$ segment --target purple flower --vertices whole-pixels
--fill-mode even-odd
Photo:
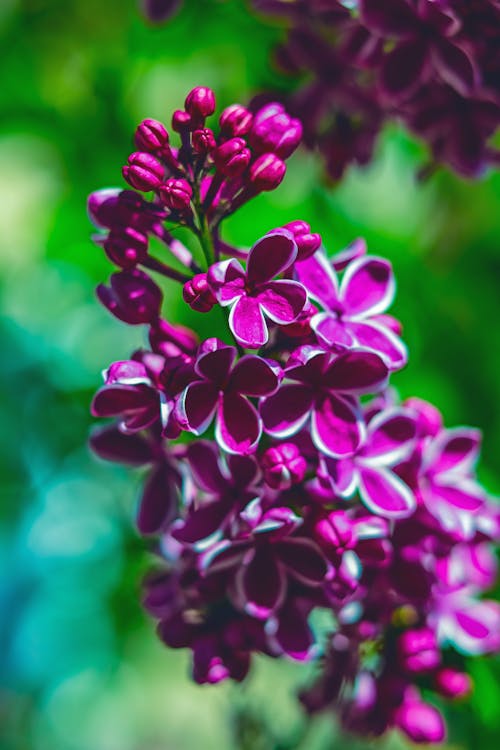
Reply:
[[[295,321],[299,316],[307,301],[306,289],[300,283],[286,279],[274,280],[275,276],[290,268],[297,255],[297,246],[291,233],[283,229],[276,229],[266,235],[253,245],[248,255],[246,272],[235,258],[218,263],[210,267],[208,274],[208,282],[221,306],[230,306],[229,326],[236,339],[243,347],[258,348],[267,343],[269,336],[266,318],[279,325],[286,325]]]
[[[263,399],[260,405],[260,411],[266,432],[276,438],[287,438],[303,428],[310,420],[311,436],[316,447],[328,456],[337,457],[350,456],[359,448],[364,437],[365,429],[362,415],[353,396],[383,388],[388,376],[387,367],[378,355],[366,350],[353,350],[334,357],[329,354],[306,349],[291,360],[285,371],[285,378],[294,382],[285,382],[275,394]]]
[[[371,512],[389,518],[403,518],[412,514],[416,507],[416,500],[411,490],[391,469],[411,453],[416,435],[416,425],[412,413],[401,409],[394,409],[381,412],[368,423],[366,437],[363,444],[353,456],[337,460],[323,458],[323,478],[329,482],[336,495],[348,497],[358,490],[362,501]]]
[[[258,476],[258,466],[251,456],[229,455],[225,462],[214,444],[208,441],[196,441],[188,446],[186,453],[194,482],[204,493],[203,499],[196,498],[190,507],[185,520],[178,523],[173,531],[173,537],[184,544],[194,544],[209,539],[213,542],[215,533],[221,534],[230,522],[260,491],[256,484]]]
[[[320,343],[338,351],[360,346],[377,352],[386,362],[391,369],[400,369],[408,361],[406,348],[397,335],[385,325],[381,316],[394,300],[395,284],[390,263],[383,259],[369,256],[357,258],[347,265],[340,287],[335,271],[322,252],[318,251],[310,258],[296,265],[297,278],[303,283],[311,297],[323,306],[325,312],[319,313],[312,318],[311,325]]]
[[[137,269],[123,271],[112,274],[109,288],[102,283],[97,287],[96,294],[102,304],[117,318],[130,325],[153,323],[158,319],[163,298],[161,290],[147,274]]]
[[[205,554],[202,564],[207,575],[222,569],[235,574],[232,597],[236,605],[257,619],[266,619],[284,604],[289,583],[295,581],[306,587],[319,587],[328,573],[327,563],[316,544],[310,539],[291,535],[302,522],[288,507],[277,507],[264,512],[257,498],[240,514],[250,528],[250,535],[248,539],[225,540],[217,544]]]
[[[278,388],[280,371],[276,366],[272,366],[265,360],[254,355],[245,355],[234,365],[237,353],[235,347],[228,346],[216,339],[210,339],[202,346],[194,368],[196,379],[187,386],[177,401],[176,413],[179,423],[186,429],[199,435],[207,429],[216,414],[216,438],[220,446],[229,453],[248,454],[255,451],[262,431],[261,419],[256,409],[245,396],[263,396],[274,392]]]

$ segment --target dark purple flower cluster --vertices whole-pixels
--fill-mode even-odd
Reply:
[[[490,165],[499,163],[499,152],[488,143],[500,124],[500,6],[497,0],[358,0],[352,2],[313,0],[253,0],[253,6],[262,12],[286,17],[289,24],[286,40],[276,53],[280,66],[303,82],[289,103],[303,121],[306,144],[322,151],[330,177],[338,179],[350,163],[365,164],[370,160],[376,138],[384,121],[396,118],[428,144],[434,163],[445,163],[464,177],[477,177]]]
[[[396,289],[390,262],[368,254],[361,239],[330,260],[309,224],[298,220],[270,231],[246,251],[229,246],[219,238],[220,221],[261,190],[275,188],[285,173],[284,161],[298,145],[302,126],[274,103],[253,114],[236,104],[220,115],[218,135],[204,122],[215,110],[214,92],[200,86],[189,93],[184,108],[172,117],[182,144],[172,148],[165,126],[146,119],[136,131],[136,151],[122,171],[133,190],[94,193],[89,200],[90,216],[104,232],[95,239],[120,269],[97,291],[102,304],[124,323],[149,325],[149,345],[125,361],[112,363],[92,404],[93,415],[114,420],[91,436],[95,452],[105,459],[148,468],[136,523],[141,534],[158,536],[162,568],[145,582],[145,606],[157,619],[159,637],[172,648],[188,647],[193,653],[193,679],[202,684],[246,677],[253,652],[302,660],[323,656],[320,678],[301,698],[309,712],[333,705],[347,729],[375,735],[396,726],[417,742],[441,741],[445,733],[443,718],[421,691],[456,699],[472,687],[463,667],[464,655],[489,653],[500,648],[500,607],[480,597],[493,583],[496,572],[492,546],[500,535],[500,515],[473,473],[481,437],[469,428],[445,429],[436,408],[415,398],[400,405],[388,386],[389,376],[408,360],[399,322],[387,313]],[[205,315],[214,307],[227,308],[227,343],[216,337],[199,342],[194,332],[161,318],[162,291],[140,266],[181,282],[185,303]],[[203,270],[172,233],[172,224],[190,228],[206,256]],[[155,235],[184,267],[182,273],[149,253],[148,237]],[[309,617],[317,608],[330,612],[333,628],[326,639],[314,634]]]

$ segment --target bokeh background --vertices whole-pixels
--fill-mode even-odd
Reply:
[[[187,654],[167,652],[156,640],[153,625],[139,607],[140,580],[151,559],[145,544],[135,535],[133,521],[140,476],[93,459],[85,445],[91,422],[88,405],[108,362],[126,357],[141,340],[141,332],[121,325],[96,303],[93,288],[110,274],[109,264],[91,242],[84,201],[93,188],[122,185],[120,168],[131,149],[134,126],[145,116],[167,119],[194,84],[214,86],[220,107],[248,99],[263,88],[290,86],[269,65],[270,50],[283,31],[250,14],[243,1],[190,0],[171,23],[154,29],[139,14],[135,0],[0,0],[0,405],[0,748],[7,750],[217,750],[356,747],[357,743],[338,734],[327,716],[299,742],[304,723],[294,701],[294,690],[310,676],[307,667],[258,660],[247,685],[201,688],[189,682]],[[413,177],[424,153],[410,137],[394,127],[386,131],[370,168],[351,171],[339,187],[325,184],[319,159],[301,152],[292,158],[283,187],[250,203],[226,229],[228,238],[247,245],[270,228],[299,217],[310,222],[333,253],[359,234],[367,238],[371,251],[391,258],[399,281],[396,314],[402,319],[411,353],[410,365],[393,379],[403,396],[415,394],[439,404],[449,425],[474,424],[485,432],[481,477],[493,493],[500,493],[500,174],[493,174],[476,183],[466,183],[442,170],[423,186]],[[451,710],[451,747],[497,749],[500,738],[500,659],[471,662],[477,685],[470,705]],[[202,316],[183,310],[177,289],[167,296],[170,314],[199,328]],[[401,745],[397,736],[383,741],[382,747]]]

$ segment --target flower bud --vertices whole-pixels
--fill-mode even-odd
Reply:
[[[169,135],[164,125],[159,121],[152,119],[144,119],[139,125],[136,130],[135,137],[135,143],[139,151],[154,152],[160,150],[169,144]]]
[[[422,674],[433,670],[440,664],[440,655],[436,637],[433,631],[427,628],[406,630],[399,638],[397,646],[398,656],[401,665],[406,671],[417,674]]]
[[[203,119],[213,114],[215,110],[215,93],[209,88],[200,86],[195,88],[189,92],[185,100],[185,109],[194,119]]]
[[[148,237],[143,233],[131,227],[125,227],[117,229],[112,229],[104,243],[104,249],[107,255],[112,262],[124,269],[129,269],[146,259],[148,252]]]
[[[201,273],[196,275],[183,286],[183,299],[193,310],[204,313],[210,311],[216,303],[216,299],[208,285],[206,273]]]
[[[262,155],[250,166],[250,182],[255,189],[259,192],[266,191],[271,191],[278,187],[282,181],[286,172],[286,165],[282,160],[272,153],[267,153]]]
[[[469,675],[451,668],[443,668],[435,675],[435,688],[444,697],[450,699],[461,698],[467,696],[472,690],[472,681]]]
[[[172,179],[167,180],[160,188],[159,194],[162,201],[166,206],[172,210],[179,211],[185,211],[190,207],[190,203],[193,193],[191,185],[184,179]]]
[[[174,131],[178,133],[182,133],[191,130],[193,125],[191,117],[188,113],[183,110],[175,110],[172,116],[172,127]]]
[[[210,154],[216,146],[215,138],[212,130],[208,128],[202,128],[194,131],[192,135],[192,143],[194,151],[199,154],[202,155]]]
[[[110,288],[101,283],[96,290],[100,302],[116,317],[126,323],[133,325],[154,322],[158,317],[163,297],[161,290],[147,274],[137,269],[123,271],[113,274],[110,279]]]
[[[172,355],[172,346],[188,355],[194,355],[198,344],[198,339],[191,329],[180,325],[174,325],[163,319],[159,319],[154,322],[149,331],[149,340],[153,351],[161,353],[168,357]]]
[[[301,454],[298,446],[293,443],[285,443],[272,447],[266,450],[262,457],[261,463],[266,483],[274,489],[286,489],[299,482],[304,478],[307,466],[306,460]]]
[[[442,742],[445,738],[446,733],[444,721],[440,713],[435,707],[420,700],[405,700],[403,704],[397,709],[395,716],[395,723],[397,727],[407,735],[410,740],[416,743],[437,743]]]
[[[283,227],[293,234],[298,250],[297,260],[300,261],[309,257],[321,246],[321,236],[317,233],[311,233],[309,224],[301,220],[288,223]]]
[[[138,190],[146,192],[157,189],[161,183],[164,176],[164,167],[155,157],[148,153],[144,152],[133,152],[128,159],[128,164],[123,167],[122,172],[124,177],[131,186]]]
[[[283,106],[277,103],[273,103],[264,107],[256,113],[249,136],[251,146],[257,151],[263,153],[272,152],[284,159],[291,155],[300,143],[302,136],[302,126],[299,120],[288,115]]]
[[[214,159],[215,165],[218,171],[227,177],[235,177],[241,175],[245,170],[250,162],[251,154],[244,139],[240,138],[232,138],[218,147],[214,153]]]
[[[322,518],[316,522],[314,529],[315,537],[322,548],[328,551],[342,552],[352,547],[355,540],[354,527],[351,520],[344,511],[332,511],[326,518]]]
[[[242,136],[249,132],[253,122],[253,116],[251,112],[244,107],[238,104],[234,104],[224,109],[221,114],[219,120],[220,127],[223,134],[231,136]]]

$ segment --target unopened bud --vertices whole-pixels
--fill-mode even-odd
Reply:
[[[112,229],[104,243],[104,248],[106,253],[110,260],[118,266],[124,269],[129,269],[140,263],[146,259],[148,251],[148,236],[130,226],[118,229]]]
[[[211,154],[216,145],[214,135],[211,129],[207,128],[202,128],[194,131],[192,135],[192,145],[195,152],[201,155]]]
[[[133,152],[128,159],[128,164],[123,167],[122,172],[124,177],[131,186],[138,190],[146,192],[157,189],[161,183],[164,175],[164,167],[155,157],[148,153],[144,152]]]
[[[284,162],[274,154],[270,153],[266,153],[261,155],[250,167],[250,182],[255,189],[259,192],[266,191],[271,191],[278,187],[282,181],[286,172],[286,166]]]
[[[213,114],[215,110],[215,94],[210,88],[204,87],[196,87],[189,92],[185,100],[185,109],[194,119],[203,119]]]
[[[226,177],[236,177],[242,174],[245,170],[250,162],[251,154],[244,139],[240,138],[232,138],[218,147],[214,153],[214,160],[217,170]]]
[[[183,299],[193,310],[204,313],[210,311],[216,303],[216,299],[208,285],[206,273],[201,273],[196,275],[185,284],[183,288]]]
[[[242,136],[248,133],[253,124],[253,116],[251,112],[244,107],[238,104],[234,104],[224,109],[219,118],[220,129],[223,133],[230,136]]]
[[[284,225],[284,228],[288,230],[293,234],[298,250],[297,260],[300,261],[309,257],[321,246],[321,236],[317,233],[311,233],[309,224],[300,220],[298,221],[294,221]]]
[[[184,211],[189,208],[193,192],[191,186],[187,180],[183,179],[170,179],[160,186],[159,194],[162,201],[166,206],[172,210],[179,211]]]
[[[159,121],[152,119],[144,119],[139,125],[136,130],[135,137],[135,144],[140,151],[155,152],[165,147],[169,141],[169,135],[164,125]]]
[[[286,489],[299,482],[304,478],[307,466],[306,459],[302,456],[298,447],[293,443],[285,443],[272,447],[266,450],[262,457],[261,463],[266,483],[273,488],[278,489]]]

